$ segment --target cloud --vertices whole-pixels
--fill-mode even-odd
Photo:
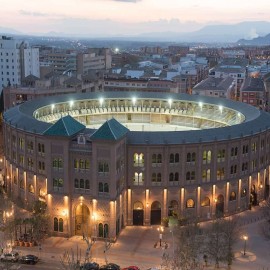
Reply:
[[[121,2],[125,2],[136,3],[142,1],[140,0],[112,0],[114,1]]]
[[[38,12],[34,12],[23,10],[19,10],[19,12],[21,15],[28,16],[41,17],[48,16],[49,14]]]

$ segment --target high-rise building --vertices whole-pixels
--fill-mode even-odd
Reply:
[[[13,86],[20,85],[23,78],[24,78],[31,74],[37,77],[41,76],[40,75],[39,64],[39,49],[35,48],[31,48],[27,42],[20,40],[14,39],[10,37],[4,36],[0,36],[0,90],[1,92],[4,86]]]

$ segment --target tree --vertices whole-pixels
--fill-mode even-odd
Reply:
[[[232,262],[234,258],[233,247],[237,241],[237,240],[239,237],[240,231],[238,226],[238,222],[237,218],[229,218],[231,219],[223,220],[223,231],[225,243],[225,255],[228,266],[232,265]]]
[[[262,223],[261,224],[261,230],[264,236],[268,239],[270,239],[270,198],[269,198],[264,202],[263,211],[264,219]]]
[[[192,220],[188,222],[187,221],[187,225],[182,227],[178,227],[174,228],[174,233],[176,240],[176,246],[171,257],[167,254],[164,254],[162,260],[162,267],[165,267],[165,269],[184,270],[194,270],[198,269],[199,265],[199,260],[201,252],[201,245],[202,239],[201,230],[197,221]]]
[[[208,256],[209,258],[214,260],[215,264],[215,267],[219,268],[219,264],[220,262],[225,260],[225,251],[226,253],[225,246],[225,242],[224,238],[222,222],[221,219],[217,219],[212,222],[212,223],[208,231],[205,242],[205,252]]]

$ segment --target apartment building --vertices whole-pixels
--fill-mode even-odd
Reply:
[[[1,70],[0,75],[0,92],[6,86],[13,86],[20,85],[23,78],[31,74],[37,77],[41,76],[40,75],[39,64],[39,48],[31,48],[28,43],[22,40],[13,39],[12,37],[0,36],[0,66]]]

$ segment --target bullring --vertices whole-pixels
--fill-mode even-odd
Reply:
[[[37,199],[46,201],[51,219],[50,232],[55,235],[69,236],[87,234],[95,237],[115,239],[121,230],[127,225],[141,225],[146,226],[159,224],[169,216],[180,218],[187,217],[195,217],[201,220],[211,219],[219,215],[229,215],[246,210],[269,195],[269,178],[270,114],[245,104],[228,100],[181,94],[141,92],[104,92],[57,96],[30,101],[10,109],[4,113],[4,128],[5,174],[8,191],[14,200],[20,201],[26,206]]]

